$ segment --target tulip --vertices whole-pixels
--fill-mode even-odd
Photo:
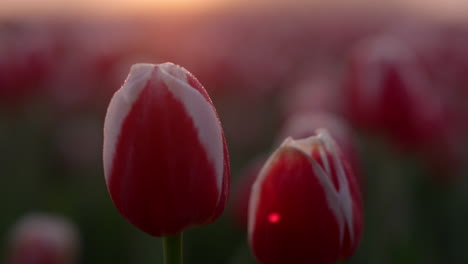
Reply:
[[[426,129],[430,127],[443,128],[443,109],[440,101],[431,90],[431,84],[427,76],[418,62],[415,52],[399,39],[388,36],[382,36],[371,41],[362,43],[355,51],[352,58],[345,87],[348,94],[347,112],[352,120],[363,127],[377,130],[388,135],[404,146],[422,145],[429,141],[434,140],[433,136],[441,134]]]
[[[14,227],[11,234],[9,254],[7,264],[70,264],[77,263],[78,251],[78,234],[75,226],[66,219],[62,217],[38,214],[34,214],[21,219]]]
[[[305,139],[297,140],[288,137],[270,157],[261,171],[252,189],[249,211],[249,241],[254,254],[259,261],[264,264],[287,263],[310,263],[325,264],[348,258],[354,253],[360,241],[363,222],[362,207],[359,187],[352,170],[334,141],[325,129],[317,129],[317,135]]]
[[[337,116],[329,113],[298,113],[289,118],[280,131],[276,141],[278,146],[289,136],[293,138],[300,139],[306,138],[315,135],[317,129],[322,128],[326,128],[335,139],[344,156],[348,161],[352,169],[356,174],[358,183],[363,182],[359,177],[360,168],[358,154],[354,146],[351,131],[346,122]],[[250,199],[251,189],[266,159],[262,156],[252,161],[239,175],[240,182],[234,195],[233,204],[233,216],[234,220],[241,228],[246,229],[248,216],[248,206]]]
[[[209,224],[219,217],[223,210],[227,199],[230,176],[228,153],[223,131],[216,111],[206,91],[195,77],[182,67],[169,63],[159,65],[137,64],[131,67],[130,73],[121,89],[114,94],[109,105],[104,125],[104,138],[103,157],[105,178],[110,195],[119,212],[130,222],[141,230],[153,236],[174,236],[191,227]]]
[[[347,95],[346,113],[354,123],[364,128],[376,131],[386,136],[401,149],[422,154],[421,156],[442,167],[457,167],[458,153],[454,139],[454,122],[442,100],[440,95],[434,92],[434,84],[430,82],[427,74],[423,69],[414,51],[404,42],[397,38],[389,36],[381,36],[370,41],[361,43],[354,52],[348,71],[347,81],[345,85],[345,91]]]

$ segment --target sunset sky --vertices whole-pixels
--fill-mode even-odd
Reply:
[[[141,13],[161,12],[192,12],[220,8],[224,6],[248,4],[250,6],[254,6],[261,7],[266,5],[270,6],[284,4],[290,5],[292,1],[272,0],[164,0],[81,0],[77,1],[69,0],[1,0],[0,17],[12,17],[38,15],[61,15],[66,16],[74,14],[79,15],[97,15],[101,16],[128,15],[133,15]],[[464,0],[396,0],[386,2],[393,7],[402,8],[421,13],[446,18],[453,18],[457,19],[468,17],[468,1]],[[346,7],[344,2],[338,2],[314,0],[297,0],[293,1],[296,5],[311,4],[316,7],[325,4],[343,8],[355,7],[371,3],[375,6],[376,1],[368,0],[360,0],[346,1]]]
[[[233,0],[97,0],[81,0],[77,1],[69,0],[2,0],[0,11],[0,15],[5,16],[18,16],[34,14],[44,15],[77,14],[106,15],[114,15],[137,14],[141,12],[160,11],[177,11],[196,10],[208,8],[231,2]]]

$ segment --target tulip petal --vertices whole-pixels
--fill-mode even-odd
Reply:
[[[222,189],[223,170],[224,160],[218,157],[223,157],[223,138],[221,125],[215,111],[213,111],[213,106],[200,91],[189,85],[187,76],[188,72],[180,67],[170,63],[166,63],[159,66],[161,78],[169,88],[173,94],[182,104],[185,107],[186,111],[191,117],[197,130],[200,141],[205,148],[209,159],[215,167],[218,190]]]
[[[123,86],[114,95],[108,107],[104,125],[103,159],[104,167],[104,174],[107,182],[108,181],[111,173],[112,161],[114,155],[117,142],[122,124],[125,118],[128,114],[135,101],[147,83],[154,69],[154,67],[150,64],[136,64],[131,67],[130,72]]]
[[[279,148],[272,154],[261,171],[252,189],[249,211],[249,241],[257,257],[263,263],[282,263],[286,262],[301,263],[333,263],[339,259],[348,257],[353,253],[360,238],[362,219],[359,215],[361,213],[360,198],[354,177],[349,170],[349,166],[345,167],[345,162],[337,145],[325,129],[316,129],[317,135],[299,140],[287,138]],[[295,241],[294,246],[281,244],[287,240]],[[307,243],[307,238],[312,239]]]
[[[154,236],[171,235],[191,226],[206,224],[218,217],[225,205],[229,183],[229,164],[225,140],[219,119],[212,103],[200,83],[183,68],[170,63],[160,65],[140,64],[133,66],[126,83],[112,98],[106,117],[104,128],[104,168],[109,191],[118,210],[132,223],[144,231]]]

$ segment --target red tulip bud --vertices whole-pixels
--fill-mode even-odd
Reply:
[[[265,264],[284,263],[317,263],[321,264],[334,263],[339,260],[350,257],[358,246],[362,232],[363,218],[360,191],[350,166],[341,153],[336,144],[325,129],[319,129],[316,136],[300,140],[286,139],[280,147],[270,157],[261,171],[252,189],[249,211],[249,241],[255,255],[260,262]]]
[[[103,156],[105,177],[109,191],[114,203],[121,214],[134,225],[143,231],[154,236],[164,236],[173,235],[193,226],[208,224],[218,218],[224,208],[228,193],[230,174],[228,154],[223,131],[216,111],[206,91],[194,76],[181,67],[168,62],[160,65],[138,64],[132,66],[130,73],[121,89],[116,92],[111,100],[107,113],[104,126],[104,147]]]
[[[77,262],[78,248],[78,235],[74,226],[65,219],[56,216],[38,215],[32,215],[23,219],[17,223],[12,232],[8,263],[11,264],[72,264]]]

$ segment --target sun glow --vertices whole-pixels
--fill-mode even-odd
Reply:
[[[204,0],[140,0],[136,1],[124,0],[119,0],[128,4],[128,7],[132,8],[138,11],[158,10],[161,11],[196,11],[212,7],[226,1]]]
[[[302,8],[306,5],[310,8],[319,8],[334,7],[342,9],[346,8],[371,9],[381,8],[400,9],[408,11],[413,11],[415,14],[426,15],[433,17],[453,19],[462,18],[465,22],[468,12],[468,1],[464,0],[448,0],[444,1],[434,0],[396,0],[390,3],[376,3],[371,0],[353,0],[349,2],[337,4],[321,0],[274,1],[262,0],[251,1],[245,0],[98,0],[82,0],[78,1],[60,0],[1,0],[0,18],[9,17],[60,16],[68,18],[71,15],[83,16],[87,18],[91,17],[124,16],[134,16],[142,15],[157,16],[163,14],[187,14],[215,10],[228,7],[228,9],[240,7],[245,7],[249,9],[265,9],[265,7],[294,8]]]
[[[102,0],[98,1],[92,0],[71,1],[63,0],[3,0],[2,7],[0,11],[0,16],[13,16],[50,15],[67,16],[71,14],[107,16],[111,15],[125,15],[152,14],[183,12],[197,12],[221,6],[228,3],[232,3],[232,0]]]

